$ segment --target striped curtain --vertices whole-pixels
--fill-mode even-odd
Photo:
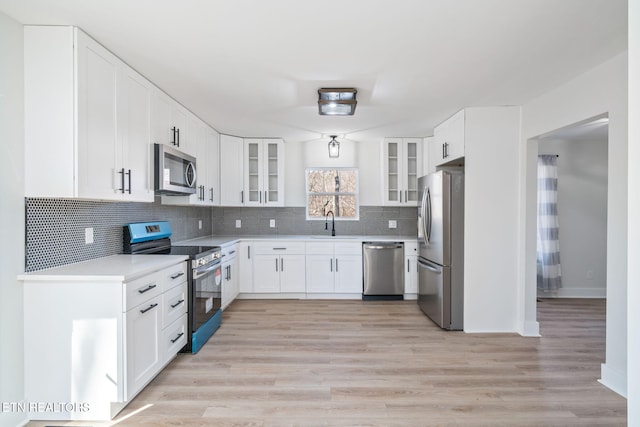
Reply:
[[[557,169],[557,155],[539,155],[538,160],[538,183],[537,204],[538,208],[537,223],[537,288],[545,292],[552,292],[561,287],[561,275],[559,233],[559,225],[557,207],[558,174]]]

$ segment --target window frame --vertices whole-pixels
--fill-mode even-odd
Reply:
[[[305,170],[305,205],[306,221],[324,221],[326,217],[310,217],[309,212],[309,208],[310,196],[330,196],[335,197],[336,195],[341,196],[355,196],[355,203],[356,217],[335,217],[335,221],[359,221],[360,217],[359,207],[360,209],[359,198],[359,169],[356,167],[307,167]],[[342,192],[338,193],[334,192],[309,192],[309,171],[353,171],[355,174],[356,184],[355,192]]]

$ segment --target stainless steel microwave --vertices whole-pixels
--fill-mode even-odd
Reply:
[[[164,144],[154,144],[154,189],[157,194],[172,195],[187,195],[196,193],[196,183],[197,177],[196,158]]]

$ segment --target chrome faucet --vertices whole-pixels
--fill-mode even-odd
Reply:
[[[329,210],[326,214],[325,221],[325,230],[328,230],[328,217],[330,213],[332,217],[332,230],[331,235],[333,236],[337,235],[335,233],[335,216],[333,212],[334,211]]]

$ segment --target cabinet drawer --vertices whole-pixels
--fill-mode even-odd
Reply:
[[[316,254],[325,255],[327,254],[332,255],[334,250],[334,242],[306,242],[306,253],[311,255]]]
[[[187,342],[187,315],[186,313],[162,330],[162,336],[161,351],[165,363],[171,360],[184,346]]]
[[[187,281],[187,262],[183,262],[179,264],[165,269],[160,272],[159,273],[162,284],[163,291],[165,292],[182,283]]]
[[[362,242],[358,241],[359,242],[335,242],[335,255],[341,254],[346,255],[362,255]]]
[[[221,254],[222,258],[224,261],[228,261],[233,258],[237,256],[238,248],[238,244],[232,244],[234,245],[225,246],[221,248]]]
[[[162,304],[163,308],[162,315],[162,324],[164,328],[179,318],[185,313],[187,312],[187,283],[185,282],[179,285],[162,294]]]
[[[158,273],[153,273],[124,284],[125,290],[124,292],[123,311],[127,311],[136,306],[150,299],[160,295],[163,290],[161,279],[162,276]]]
[[[282,255],[287,254],[305,254],[305,242],[277,241],[266,241],[264,242],[258,242],[254,243],[254,251],[256,255],[265,255],[278,254]]]

